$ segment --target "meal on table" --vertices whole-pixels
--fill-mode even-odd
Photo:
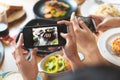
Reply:
[[[50,1],[46,1],[43,7],[42,6],[42,11],[44,15],[45,18],[56,18],[65,16],[67,12],[70,7],[69,5],[63,2],[61,2],[56,0],[52,0]]]
[[[115,54],[119,56],[120,54],[120,38],[116,38],[113,42],[112,45],[112,49],[115,53]]]
[[[22,5],[17,5],[11,4],[1,3],[0,1],[0,8],[4,8],[6,11],[7,17],[8,21],[7,19],[8,23],[11,23],[17,20],[19,20],[25,17],[25,10],[24,10]]]
[[[120,14],[119,10],[118,9],[115,5],[104,3],[105,4],[101,4],[95,11],[96,16],[97,15],[106,16],[113,16],[111,17],[119,16]]]
[[[48,58],[45,62],[44,65],[44,71],[48,73],[54,73],[61,72],[66,70],[70,70],[71,68],[71,67],[68,61],[60,54],[57,54],[53,55],[49,57]]]

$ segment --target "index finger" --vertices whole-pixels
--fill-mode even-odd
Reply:
[[[74,27],[73,26],[74,30],[75,30],[80,28],[79,24],[74,12],[71,14],[70,22],[71,21]]]

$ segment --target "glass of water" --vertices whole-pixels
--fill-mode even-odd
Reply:
[[[6,44],[10,44],[13,39],[9,36],[9,32],[7,19],[6,10],[4,8],[0,7],[0,40],[2,40],[2,42]]]

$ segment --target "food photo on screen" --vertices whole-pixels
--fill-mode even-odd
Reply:
[[[53,27],[46,27],[38,28],[34,28],[32,29],[33,35],[34,46],[43,46],[54,45],[58,45],[59,41],[58,43],[58,34],[57,27],[55,26],[51,26]]]

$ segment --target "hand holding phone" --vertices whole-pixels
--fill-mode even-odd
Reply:
[[[80,17],[85,23],[90,30],[95,33],[96,31],[95,26],[96,28],[96,25],[93,19],[91,18],[80,16]]]
[[[66,41],[60,34],[61,32],[63,33],[67,33],[67,26],[63,24],[62,25],[54,24],[52,25],[48,25],[34,26],[25,27],[23,30],[24,44],[25,47],[28,48],[38,47],[39,48],[44,47],[48,47],[61,46],[65,45]]]

